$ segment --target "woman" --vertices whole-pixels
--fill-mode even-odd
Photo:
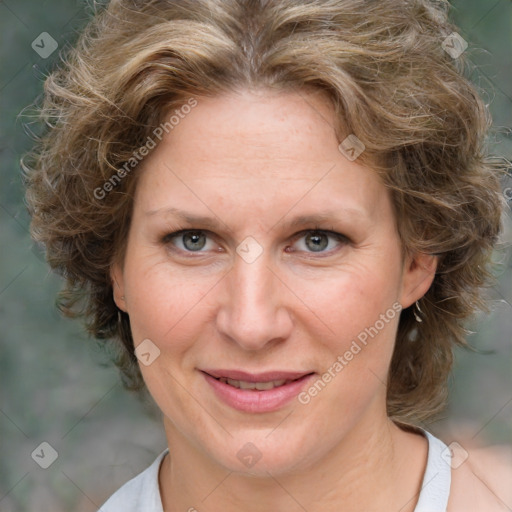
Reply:
[[[119,345],[118,363],[127,388],[147,388],[162,412],[168,447],[149,469],[124,486],[100,508],[104,511],[173,511],[178,510],[439,511],[500,510],[511,505],[497,481],[489,482],[462,447],[449,447],[418,426],[444,406],[453,347],[465,344],[464,322],[481,303],[479,290],[488,276],[485,267],[500,230],[501,198],[495,167],[487,162],[483,142],[489,122],[484,106],[463,73],[464,42],[446,20],[445,2],[410,1],[318,0],[313,1],[215,0],[138,1],[114,0],[92,20],[63,66],[48,78],[43,116],[51,127],[26,165],[34,237],[46,245],[49,263],[67,278],[62,307],[69,315],[84,315],[91,334]]]

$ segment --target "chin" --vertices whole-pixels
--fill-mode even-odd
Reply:
[[[303,433],[296,435],[289,431],[282,430],[281,435],[276,435],[276,431],[266,430],[260,431],[239,432],[224,443],[221,450],[218,446],[205,447],[215,461],[229,471],[250,476],[268,478],[269,473],[274,476],[284,475],[305,470],[328,451],[329,447],[322,448],[318,446],[318,439],[315,434],[313,439]]]

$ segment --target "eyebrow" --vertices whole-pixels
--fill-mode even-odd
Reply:
[[[329,210],[318,213],[316,213],[305,215],[301,215],[288,220],[282,219],[276,223],[276,225],[281,223],[286,229],[292,229],[307,225],[320,225],[326,222],[331,222],[340,220],[347,217],[351,219],[355,218],[360,219],[366,218],[367,214],[361,210],[353,208],[342,208],[335,210]]]
[[[364,211],[359,209],[346,207],[348,208],[340,208],[336,210],[329,210],[317,213],[302,215],[292,218],[288,220],[284,220],[286,215],[274,224],[269,230],[280,224],[286,229],[292,229],[306,225],[311,226],[317,224],[339,220],[341,215],[346,216],[352,219],[366,219],[368,214]],[[144,215],[148,216],[161,215],[166,216],[171,215],[178,218],[183,221],[192,225],[200,225],[208,229],[217,229],[222,225],[227,227],[225,223],[217,217],[211,217],[198,215],[173,207],[159,209],[146,211]]]
[[[192,213],[172,207],[158,209],[146,211],[144,215],[149,216],[162,215],[166,217],[169,215],[172,215],[190,224],[200,224],[207,228],[218,228],[220,224],[224,224],[220,219],[206,216],[202,216],[196,215]]]

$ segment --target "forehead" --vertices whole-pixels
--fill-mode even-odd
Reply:
[[[198,98],[198,104],[167,137],[166,143],[171,151],[178,149],[180,154],[194,151],[194,160],[207,162],[209,170],[217,169],[220,174],[229,161],[243,162],[246,171],[254,171],[260,178],[265,176],[261,171],[288,167],[288,162],[317,161],[329,159],[326,149],[328,145],[337,147],[333,124],[333,115],[331,106],[325,98],[317,93],[308,92],[294,93],[288,92],[278,93],[261,90],[252,92],[243,91],[212,98]],[[302,165],[296,166],[295,177],[301,177]]]
[[[303,207],[313,209],[322,206],[331,210],[339,206],[365,211],[369,215],[376,215],[381,208],[385,188],[376,173],[354,161],[350,161],[339,151],[334,126],[334,114],[332,106],[324,96],[314,92],[298,92],[276,93],[265,91],[251,92],[245,91],[212,98],[198,97],[196,106],[164,137],[158,147],[144,160],[136,197],[146,211],[166,207],[181,207],[180,203],[196,202],[205,214],[210,201],[221,202],[224,206],[234,208],[238,205],[252,203],[255,211],[290,206],[291,201],[300,202]]]

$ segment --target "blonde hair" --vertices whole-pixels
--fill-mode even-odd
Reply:
[[[94,193],[133,159],[133,151],[143,145],[163,120],[163,114],[179,108],[195,97],[219,95],[235,89],[262,88],[274,91],[313,89],[324,92],[332,103],[338,123],[335,129],[340,141],[354,133],[367,147],[359,159],[379,171],[391,192],[404,251],[419,251],[440,256],[434,283],[420,302],[423,322],[416,324],[411,307],[401,313],[395,349],[389,373],[387,405],[390,418],[409,423],[428,419],[444,405],[454,345],[466,345],[463,321],[482,305],[481,288],[489,276],[486,266],[500,230],[501,198],[496,166],[490,163],[483,143],[491,121],[474,87],[464,76],[464,54],[455,59],[443,49],[443,41],[456,29],[447,22],[448,2],[419,0],[183,0],[165,1],[113,0],[95,15],[74,46],[67,52],[63,64],[47,78],[41,116],[49,128],[23,164],[27,180],[27,200],[32,217],[32,236],[46,246],[48,263],[65,277],[66,286],[61,295],[61,308],[67,315],[84,316],[89,333],[115,348],[116,360],[127,388],[138,389],[144,386],[134,353],[128,317],[115,306],[109,272],[112,262],[124,253],[137,177],[136,167],[105,194]]]

